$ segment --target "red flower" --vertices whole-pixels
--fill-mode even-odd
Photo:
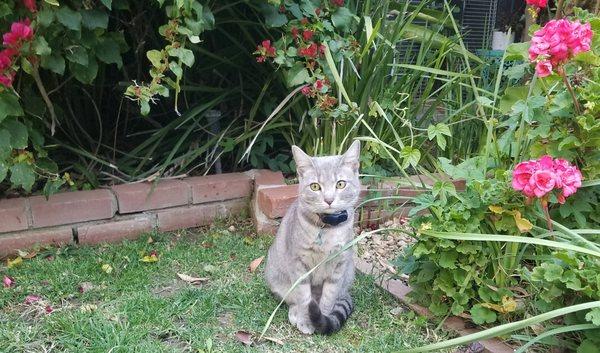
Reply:
[[[308,58],[316,58],[318,53],[318,47],[316,43],[311,43],[308,47],[302,48],[298,51],[300,56],[304,56]]]
[[[310,86],[305,86],[301,89],[301,93],[306,96],[310,96],[309,97],[314,95],[312,89],[311,90]]]
[[[271,41],[269,40],[263,40],[261,44],[257,46],[257,51],[254,53],[260,56],[258,57],[257,58],[257,62],[263,62],[265,61],[267,57],[275,57],[276,55],[275,56],[276,48],[271,45]]]
[[[49,305],[48,304],[45,308],[46,313],[49,314],[53,312],[54,311],[52,307]]]
[[[8,74],[0,75],[0,84],[6,87],[12,87],[12,82],[13,84],[15,74],[14,73],[10,73]]]
[[[301,24],[303,25],[307,25],[309,22],[309,20],[305,17],[301,19]]]
[[[344,2],[346,1],[342,0],[331,0],[331,2],[333,5],[341,7],[344,6]]]
[[[291,28],[291,33],[294,39],[296,39],[298,36],[299,32],[298,28],[294,27]]]
[[[23,5],[28,8],[31,13],[32,11],[32,13],[37,11],[37,8],[35,0],[23,0]]]
[[[314,86],[315,90],[319,91],[319,92],[323,90],[323,88],[328,84],[324,81],[322,80],[316,80],[316,83],[315,81]]]
[[[306,41],[310,41],[312,38],[314,34],[314,32],[310,30],[304,30],[303,33],[303,39]]]
[[[26,20],[18,22],[14,22],[11,26],[11,31],[3,35],[3,44],[8,47],[12,47],[16,48],[20,47],[22,41],[28,41],[32,40],[33,36],[33,30],[30,26],[30,22],[27,18]]]

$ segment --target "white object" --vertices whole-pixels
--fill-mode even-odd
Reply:
[[[506,50],[509,44],[513,43],[515,39],[515,35],[514,32],[510,33],[510,37],[508,32],[495,31],[493,32],[492,41],[492,50]]]

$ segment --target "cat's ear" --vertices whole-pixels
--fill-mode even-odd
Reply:
[[[342,156],[342,163],[349,166],[356,172],[358,171],[360,162],[360,140],[355,140],[348,149]]]
[[[308,169],[314,168],[313,163],[312,165],[311,157],[309,156],[297,146],[293,145],[292,150],[293,157],[295,162],[298,176],[302,176]]]

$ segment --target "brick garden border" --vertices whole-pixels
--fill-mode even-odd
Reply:
[[[29,248],[35,245],[94,244],[105,242],[116,242],[126,238],[133,239],[144,233],[156,230],[165,231],[209,225],[215,218],[237,215],[246,210],[253,190],[254,178],[272,174],[270,171],[253,171],[244,173],[236,173],[160,181],[156,183],[145,182],[119,185],[104,189],[58,193],[49,197],[39,196],[0,200],[0,257],[14,254],[16,250]]]

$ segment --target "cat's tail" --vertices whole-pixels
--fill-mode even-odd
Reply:
[[[338,298],[338,299],[329,315],[324,315],[321,311],[319,306],[316,301],[312,300],[309,305],[309,316],[311,321],[314,326],[317,333],[326,334],[331,334],[339,331],[350,315],[353,311],[354,308],[352,299],[348,293]]]

